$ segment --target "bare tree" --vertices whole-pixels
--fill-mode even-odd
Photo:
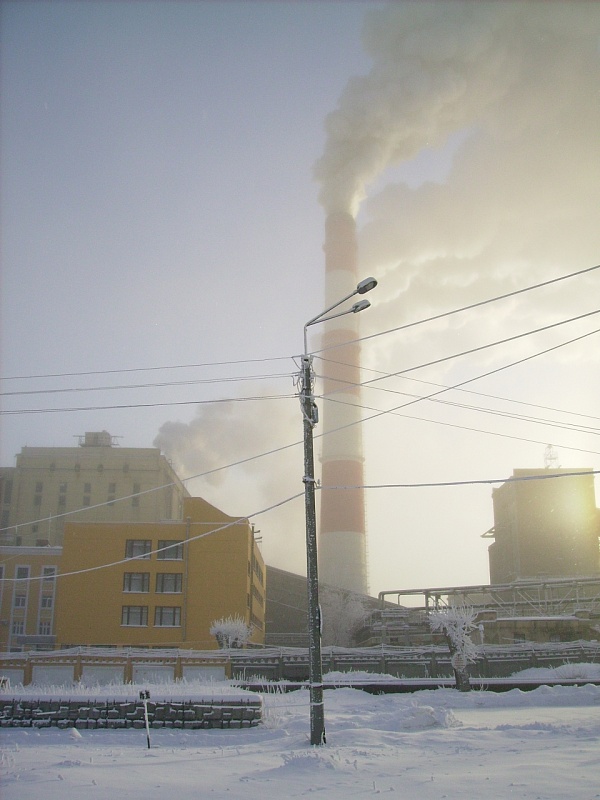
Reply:
[[[217,619],[211,625],[209,633],[215,637],[220,648],[224,649],[229,648],[242,648],[248,641],[252,632],[252,627],[247,624],[240,615]]]
[[[470,634],[476,627],[474,623],[477,614],[472,608],[464,606],[457,606],[431,611],[429,615],[429,622],[432,631],[442,633],[448,645],[457,688],[461,691],[469,691],[471,687],[466,665],[475,661],[478,655],[477,649],[471,638]]]

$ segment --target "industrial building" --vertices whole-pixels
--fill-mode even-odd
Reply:
[[[146,522],[181,518],[183,500],[189,493],[159,448],[131,448],[117,446],[115,437],[106,431],[84,433],[76,447],[24,447],[17,456],[15,467],[5,467],[0,470],[0,545],[33,546],[61,546],[66,521],[119,521]]]
[[[591,577],[600,575],[599,543],[600,529],[600,512],[595,503],[593,470],[583,469],[515,469],[512,478],[493,491],[494,527],[483,536],[496,540],[489,548],[490,583],[501,584],[528,579]]]

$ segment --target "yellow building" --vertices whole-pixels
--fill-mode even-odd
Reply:
[[[56,575],[60,565],[61,547],[0,547],[0,652],[6,652],[30,649],[53,649],[54,645],[53,626],[54,628]]]
[[[239,616],[252,628],[251,643],[264,644],[265,600],[265,567],[248,520],[228,516],[200,498],[185,498],[182,521],[131,523],[67,523],[57,589],[55,633],[58,648],[83,645],[212,649],[218,645],[209,630],[213,622],[224,617]]]

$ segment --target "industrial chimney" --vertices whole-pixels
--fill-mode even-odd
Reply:
[[[339,587],[362,594],[368,594],[364,496],[363,488],[331,489],[326,487],[362,487],[364,483],[360,399],[360,347],[358,343],[358,315],[349,314],[325,323],[322,344],[323,349],[315,363],[315,372],[323,376],[322,429],[322,481],[319,541],[319,576],[322,583]],[[324,248],[326,264],[326,306],[331,305],[354,290],[357,284],[357,247],[355,221],[350,213],[336,212],[327,216]]]

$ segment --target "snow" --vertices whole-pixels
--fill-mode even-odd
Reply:
[[[325,691],[326,746],[310,747],[308,690],[284,693],[276,685],[264,695],[264,723],[247,730],[202,730],[152,729],[148,750],[145,730],[76,730],[3,728],[0,732],[0,759],[2,800],[62,800],[65,796],[112,800],[126,793],[128,799],[162,798],[175,791],[179,800],[190,798],[237,798],[251,800],[317,795],[332,800],[347,800],[381,794],[422,800],[487,798],[512,798],[589,800],[600,797],[600,687],[593,685],[542,687],[526,693],[516,689],[500,693],[485,691],[458,692],[453,689],[426,690],[410,694],[375,695],[349,688],[330,688]],[[241,693],[235,686],[217,683],[121,687],[136,696],[139,688],[149,689],[153,697],[192,697]],[[66,695],[55,688],[17,687],[3,695]],[[598,665],[565,665],[583,679],[598,677]],[[527,670],[527,677],[557,677],[556,670]],[[327,675],[329,687],[349,678],[345,673]],[[86,696],[106,695],[114,688],[101,687],[97,694],[86,690]],[[373,683],[378,677],[364,672],[363,680]],[[352,673],[352,679],[359,681],[362,673]]]

